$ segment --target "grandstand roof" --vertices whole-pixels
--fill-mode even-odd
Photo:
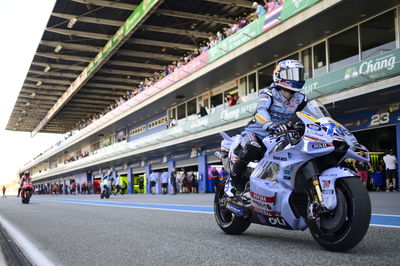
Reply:
[[[126,36],[101,66],[90,75],[88,80],[62,104],[55,108],[56,103],[69,87],[108,42],[142,1],[134,0],[107,1],[103,0],[57,0],[40,42],[7,125],[7,130],[32,131],[36,128],[43,132],[63,133],[70,130],[82,119],[86,118],[88,114],[101,112],[108,106],[147,77],[152,77],[155,71],[162,70],[164,66],[192,51],[210,36],[245,13],[250,13],[252,1],[242,0],[170,0],[158,1],[133,31],[132,35]],[[42,127],[38,126],[52,108],[57,111]]]

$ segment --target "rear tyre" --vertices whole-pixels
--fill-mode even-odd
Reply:
[[[321,231],[325,234],[319,235],[310,228],[310,232],[319,245],[330,251],[346,251],[356,246],[363,238],[368,230],[371,217],[371,205],[369,196],[367,191],[363,185],[357,177],[338,179],[335,185],[337,197],[337,208],[325,216],[321,217]]]
[[[244,218],[235,216],[230,210],[225,207],[226,203],[221,203],[221,201],[224,202],[225,193],[224,192],[225,181],[222,181],[215,194],[214,205],[214,213],[216,221],[219,227],[227,234],[233,235],[237,235],[241,234],[247,230],[251,223],[249,219]]]
[[[105,196],[108,200],[110,196],[110,194],[108,193],[106,193]]]

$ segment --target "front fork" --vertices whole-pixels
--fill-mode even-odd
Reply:
[[[319,179],[320,173],[316,165],[315,161],[312,160],[307,162],[304,166],[303,171],[304,176],[306,180],[306,191],[308,195],[309,200],[311,201],[308,207],[308,211],[307,216],[308,219],[315,219],[319,218],[320,214],[322,214],[328,211],[325,205],[324,200],[322,196],[322,191]]]

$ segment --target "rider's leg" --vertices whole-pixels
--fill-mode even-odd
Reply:
[[[243,191],[247,182],[248,178],[243,176],[243,174],[247,168],[247,164],[252,161],[260,159],[260,158],[265,151],[265,147],[262,146],[257,138],[254,134],[249,133],[245,135],[244,134],[241,144],[235,149],[234,154],[238,156],[237,161],[232,164],[231,179],[232,177],[232,185],[239,191]]]

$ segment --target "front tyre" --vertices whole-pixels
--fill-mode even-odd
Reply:
[[[320,235],[310,228],[310,231],[315,240],[324,248],[331,251],[346,251],[356,246],[363,238],[368,230],[371,217],[371,205],[369,196],[367,191],[359,179],[355,177],[338,179],[335,185],[337,197],[337,205],[336,209],[325,215],[320,217],[321,231],[324,233]]]
[[[238,235],[243,233],[251,224],[250,220],[240,217],[235,216],[230,210],[225,207],[226,206],[225,195],[224,191],[225,181],[222,181],[215,194],[214,205],[214,213],[216,221],[220,228],[226,233],[232,235]]]

